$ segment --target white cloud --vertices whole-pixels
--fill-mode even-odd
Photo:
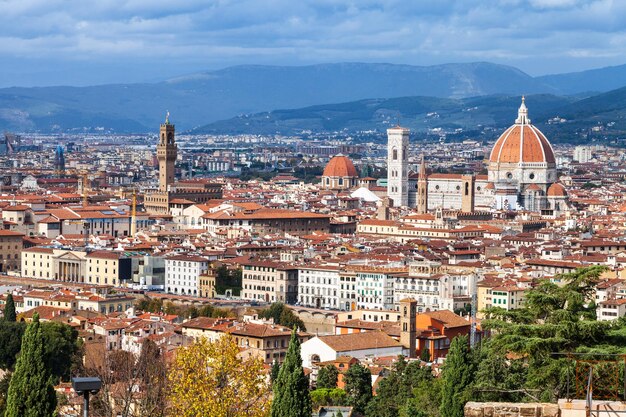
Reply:
[[[79,0],[0,0],[3,4],[4,20],[0,35],[0,53],[9,58],[5,74],[20,72],[20,66],[32,65],[33,59],[42,64],[93,61],[94,73],[110,70],[107,62],[114,61],[137,71],[159,63],[168,74],[185,73],[202,68],[219,67],[240,63],[263,63],[290,64],[354,60],[425,64],[473,60],[489,60],[517,66],[534,73],[550,72],[560,65],[566,70],[601,64],[617,64],[626,51],[625,32],[626,2],[609,0],[487,0],[479,2],[446,0],[405,1],[401,0],[265,0],[99,0],[94,2]]]

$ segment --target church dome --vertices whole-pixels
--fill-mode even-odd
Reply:
[[[562,184],[558,183],[554,183],[548,188],[547,192],[547,196],[550,197],[565,197],[567,196],[567,192],[565,188]]]
[[[340,154],[333,157],[328,163],[325,168],[323,172],[323,177],[358,177],[358,173],[351,160],[347,157]]]
[[[492,150],[489,158],[491,163],[555,163],[555,157],[551,145],[545,136],[539,129],[532,125],[530,119],[528,119],[528,111],[525,105],[524,97],[522,97],[522,103],[518,111],[518,117],[513,125],[506,130],[496,142]]]

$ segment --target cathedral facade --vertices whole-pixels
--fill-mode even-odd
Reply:
[[[419,173],[408,172],[408,156],[400,149],[408,149],[408,129],[397,127],[388,130],[388,196],[396,206],[416,207],[422,213],[439,208],[446,210],[460,210],[464,212],[495,210],[525,210],[550,215],[557,215],[568,209],[567,193],[563,185],[558,183],[555,155],[550,142],[540,130],[531,124],[523,97],[515,123],[503,132],[491,150],[487,164],[488,175],[478,175],[474,173],[460,174],[427,174],[423,156]]]

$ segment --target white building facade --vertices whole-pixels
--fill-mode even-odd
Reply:
[[[165,284],[166,292],[176,294],[194,296],[198,296],[199,277],[208,270],[208,260],[198,256],[189,256],[181,255],[167,258],[165,261]]]

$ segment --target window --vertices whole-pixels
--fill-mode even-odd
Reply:
[[[397,149],[394,148],[392,154],[392,158],[393,160],[397,160],[398,158],[398,153]]]

